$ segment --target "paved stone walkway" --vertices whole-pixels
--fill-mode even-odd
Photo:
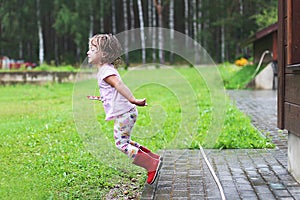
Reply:
[[[251,116],[253,124],[264,134],[268,134],[277,146],[275,149],[252,149],[242,150],[238,149],[222,150],[218,150],[206,149],[205,152],[219,179],[223,188],[227,200],[236,200],[240,199],[253,200],[259,199],[264,200],[282,199],[283,200],[300,200],[300,184],[291,176],[287,170],[287,133],[280,131],[276,128],[276,91],[229,91],[230,96],[241,110]],[[153,186],[145,185],[141,199],[146,200],[150,199],[161,200],[180,199],[199,200],[203,199],[216,200],[222,199],[217,186],[204,160],[203,156],[199,150],[165,150],[161,152],[164,157],[164,163],[157,181]]]

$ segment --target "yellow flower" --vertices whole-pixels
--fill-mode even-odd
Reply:
[[[248,60],[245,58],[241,58],[235,61],[235,65],[243,67],[244,66],[248,64]]]

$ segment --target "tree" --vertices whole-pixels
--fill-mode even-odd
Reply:
[[[189,5],[188,1],[189,2],[188,0],[184,0],[184,17],[185,21],[184,25],[185,23],[184,29],[185,27],[184,32],[185,30],[185,35],[189,36],[189,21],[188,23],[189,19]],[[187,47],[187,43],[188,39],[187,36],[185,42],[186,47]]]
[[[173,64],[174,60],[173,55],[172,49],[173,51],[173,42],[172,42],[174,39],[174,0],[170,0],[169,13],[169,22],[170,34],[170,38],[171,42],[170,43],[171,47],[170,58],[170,64]]]
[[[36,15],[32,15],[32,8],[35,7],[35,1],[30,1],[28,0],[20,2],[17,0],[10,1],[1,1],[0,6],[0,25],[1,23],[0,44],[1,54],[16,59],[28,59],[33,60],[37,58],[37,55],[34,54],[33,51],[37,43],[35,39],[37,36],[38,31],[37,31]],[[32,24],[27,22],[32,21]]]
[[[153,29],[152,38],[152,47],[155,49],[152,49],[152,62],[155,63],[156,63],[156,48],[155,50],[156,44],[156,38],[157,40],[156,36],[157,32],[156,34],[156,29]],[[155,27],[157,26],[156,19],[156,8],[153,6],[152,7],[152,26]],[[151,5],[154,5],[153,4],[152,2]]]
[[[130,24],[131,29],[134,29],[135,27],[135,20],[134,7],[133,0],[130,0],[130,11],[131,25]],[[131,35],[131,42],[134,42],[135,38],[134,31]]]
[[[142,52],[142,61],[144,65],[146,62],[146,48],[145,41],[144,24],[143,13],[142,4],[141,0],[137,0],[139,13],[140,29],[141,44]]]
[[[35,62],[39,61],[50,63],[54,61],[57,65],[63,62],[69,64],[79,63],[86,56],[87,38],[96,32],[110,32],[117,33],[128,29],[141,28],[146,25],[156,27],[167,27],[171,29],[169,38],[172,38],[173,29],[189,36],[200,42],[216,62],[232,61],[243,51],[238,44],[260,29],[277,21],[277,0],[219,0],[217,4],[209,0],[177,0],[155,0],[151,1],[125,0],[121,1],[97,0],[90,0],[87,5],[86,0],[55,0],[51,1],[37,0],[15,0],[5,1],[1,0],[0,5],[0,49],[1,55],[6,55],[12,58],[21,59],[28,59]],[[143,62],[151,55],[154,63],[158,54],[160,64],[164,62],[164,40],[162,32],[153,33],[152,45],[157,46],[160,50],[152,49],[152,54],[146,55],[146,51],[142,52]],[[136,37],[133,33],[127,43],[136,41]],[[130,59],[136,59],[139,53],[133,51]],[[170,53],[170,62],[175,58]],[[126,62],[129,63],[129,57],[125,56]],[[36,9],[39,2],[40,11]],[[140,36],[143,41],[142,31]]]
[[[197,27],[198,29],[197,22],[197,5],[196,0],[194,0],[192,1],[193,9],[193,33],[194,39],[193,37],[194,41],[194,52],[195,64],[199,64],[200,62],[199,53],[197,45],[198,44],[197,42],[198,32]]]
[[[42,28],[40,12],[40,0],[36,0],[36,7],[37,23],[38,30],[39,46],[39,63],[42,64],[44,63],[44,42]]]
[[[112,13],[111,11],[112,21],[112,33],[115,34],[117,33],[116,17],[116,4],[115,0],[111,0],[111,7]]]
[[[85,49],[86,41],[89,36],[90,30],[90,9],[81,9],[86,6],[86,1],[82,0],[78,0],[74,2],[68,1],[63,2],[60,0],[56,0],[55,3],[58,9],[56,18],[53,26],[56,32],[63,42],[61,47],[63,51],[61,53],[65,60],[69,62],[80,62],[81,49]],[[68,36],[67,38],[64,36]]]
[[[163,27],[163,6],[161,0],[154,0],[154,4],[157,10],[158,16],[158,26],[161,28]],[[163,37],[161,29],[160,29],[159,28],[158,39],[159,53],[159,57],[160,63],[164,64],[163,63],[165,62],[164,57],[163,49],[164,43]]]
[[[103,33],[104,31],[104,1],[102,0],[100,0],[100,7],[99,11],[100,9],[100,14],[99,18],[100,24],[99,23],[100,27],[100,32]]]
[[[267,7],[263,8],[259,14],[255,15],[253,15],[253,19],[254,18],[259,29],[262,29],[268,26],[277,22],[278,21],[277,6],[277,1],[272,1]]]
[[[94,18],[92,5],[90,3],[89,7],[90,11],[90,20],[89,33],[89,37],[92,37],[94,32]]]
[[[129,66],[129,62],[128,47],[128,34],[126,30],[128,30],[128,24],[127,9],[127,4],[126,0],[123,0],[123,5],[124,21],[124,30],[126,31],[125,34],[124,44],[125,56],[125,62],[127,68]]]

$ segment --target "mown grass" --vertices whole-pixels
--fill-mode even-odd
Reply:
[[[77,132],[73,117],[72,103],[73,83],[68,83],[41,86],[29,85],[0,86],[0,105],[1,109],[0,122],[0,158],[1,162],[0,169],[0,197],[6,199],[101,199],[113,187],[120,182],[126,182],[133,177],[138,177],[143,170],[132,171],[125,169],[112,159],[108,162],[103,162],[87,151],[82,138]],[[147,97],[149,107],[139,108],[139,118],[133,134],[133,139],[155,150],[177,146],[169,146],[177,143],[179,148],[198,148],[200,144],[205,146],[204,141],[212,120],[212,113],[210,92],[200,74],[192,68],[180,68],[175,72],[162,69],[150,70],[137,70],[138,74],[130,74],[123,72],[124,80],[133,90],[137,97]],[[228,100],[226,109],[225,122],[220,136],[214,145],[215,148],[263,148],[272,147],[268,139],[262,137],[250,123],[250,119],[241,112]],[[102,124],[100,133],[105,133],[107,138],[113,143],[112,122],[104,122],[104,113],[100,102],[94,102],[97,120]],[[155,82],[144,83],[137,87],[144,76],[156,76]],[[178,83],[178,77],[187,82],[190,88]],[[143,175],[137,184],[141,187],[146,179]],[[192,122],[185,121],[184,117],[189,114],[197,119],[191,117]],[[186,137],[193,139],[188,141],[173,142]],[[182,99],[181,95],[194,98],[190,103],[187,99]],[[172,84],[166,85],[161,82],[163,78]],[[182,121],[187,126],[192,129],[182,129]],[[193,94],[185,93],[192,90]],[[184,104],[192,104],[188,107]],[[189,135],[190,130],[193,134]]]
[[[73,121],[72,104],[72,97],[73,83],[57,85],[34,86],[30,85],[1,86],[0,104],[1,108],[0,125],[0,158],[1,162],[0,169],[0,197],[6,199],[72,199],[76,198],[85,199],[101,199],[109,189],[120,180],[136,177],[135,173],[124,173],[113,166],[100,162],[87,152],[77,132]]]

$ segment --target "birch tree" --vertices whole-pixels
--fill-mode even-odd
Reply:
[[[243,5],[243,0],[239,0],[239,12],[242,17],[243,15],[244,10]]]
[[[135,20],[134,7],[133,0],[130,0],[130,20],[131,18],[130,28],[133,29],[135,28]],[[135,41],[135,37],[134,30],[131,34],[131,42],[134,42]]]
[[[117,30],[116,19],[116,4],[115,0],[111,0],[111,4],[112,14],[111,12],[112,20],[112,33],[115,34],[116,34]]]
[[[142,61],[144,65],[146,62],[146,48],[145,41],[144,24],[143,13],[142,4],[141,0],[137,0],[139,13],[140,29],[141,44],[142,52]]]
[[[170,63],[172,64],[174,63],[173,48],[173,42],[172,42],[174,39],[174,0],[170,0],[169,13],[169,19],[170,35],[170,42],[171,40],[170,45],[171,49],[170,56]]]
[[[36,8],[37,24],[38,30],[39,46],[39,63],[42,64],[43,64],[44,60],[44,43],[42,29],[40,13],[40,0],[36,0]]]
[[[148,9],[147,7],[148,11],[148,27],[152,27],[152,11],[153,3],[151,0],[147,2],[148,4]]]
[[[89,34],[90,39],[93,35],[94,29],[94,18],[92,6],[90,3],[90,19]]]
[[[195,64],[199,64],[200,60],[199,62],[199,50],[197,44],[198,46],[197,39],[198,34],[197,27],[198,29],[197,22],[197,5],[196,0],[194,0],[192,1],[193,9],[193,27],[194,43],[194,52]]]
[[[124,16],[123,14],[124,22],[124,28],[125,32],[124,45],[125,55],[125,59],[126,69],[129,65],[129,61],[128,48],[128,31],[127,33],[128,27],[128,22],[127,7],[127,1],[125,0],[123,0],[123,10]]]
[[[185,29],[184,32],[186,36],[190,36],[189,35],[189,23],[188,25],[189,17],[189,13],[188,2],[189,2],[188,0],[184,0],[184,19],[185,23],[184,21],[185,27],[184,25]],[[188,38],[186,37],[185,36],[186,40],[185,38],[185,44],[187,48],[187,46]]]
[[[193,13],[192,17],[193,21],[192,19],[193,31],[193,39],[196,40],[197,40],[197,5],[196,0],[192,0],[192,8],[193,6],[192,13]]]
[[[206,9],[206,11],[203,18],[204,18],[203,21],[203,33],[204,31],[203,35],[205,36],[203,40],[203,46],[206,48],[208,45],[208,40],[206,36],[207,35],[208,35],[209,26],[210,22],[210,12],[208,8],[207,10],[208,4],[209,3],[205,2],[201,5],[203,6],[204,3],[204,9]]]
[[[152,39],[152,48],[153,46],[152,55],[153,63],[156,63],[156,45],[157,41],[156,43],[157,38],[156,37],[157,33],[156,32],[156,28],[153,28]],[[152,7],[152,15],[153,21],[152,26],[155,27],[157,26],[156,21],[156,9],[153,5]],[[154,5],[152,3],[150,4]]]
[[[100,24],[100,32],[103,33],[104,33],[104,1],[102,0],[100,0],[100,16],[99,20]]]
[[[224,62],[225,58],[225,44],[226,46],[225,41],[226,43],[225,38],[225,25],[224,22],[221,26],[221,61]]]
[[[157,10],[158,16],[158,26],[161,28],[163,27],[163,18],[162,11],[163,13],[163,8],[161,0],[154,0],[154,4]],[[162,30],[162,29],[159,29],[158,36],[159,55],[159,59],[162,64],[165,62],[164,57],[163,47],[164,45]]]
[[[202,36],[201,38],[202,32],[202,0],[199,0],[198,7],[198,31],[199,35],[198,33],[199,37],[198,41],[201,45],[202,41]]]

